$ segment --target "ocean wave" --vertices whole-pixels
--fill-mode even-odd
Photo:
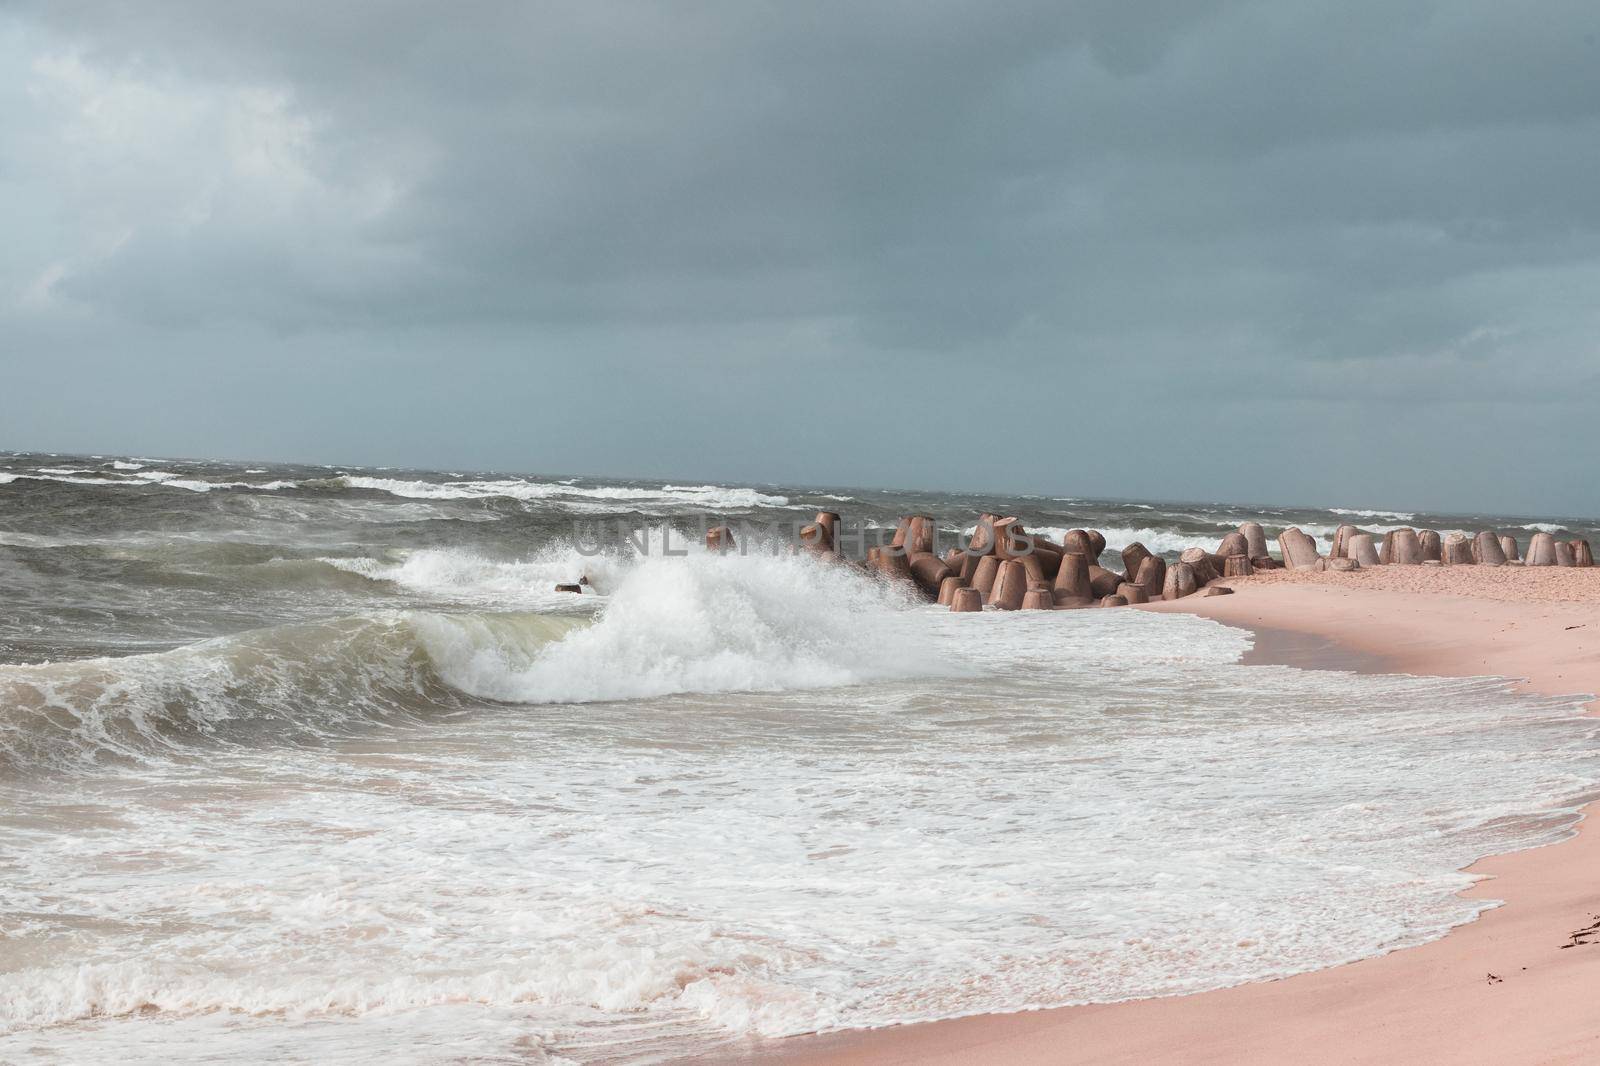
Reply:
[[[1152,552],[1159,554],[1176,554],[1187,548],[1199,546],[1213,551],[1224,532],[1205,533],[1150,527],[1100,527],[1098,531],[1106,538],[1106,551],[1114,554],[1136,542],[1141,543]],[[1029,531],[1039,533],[1057,543],[1061,541],[1070,528],[1042,526]]]
[[[1378,510],[1348,509],[1341,508],[1329,508],[1330,513],[1369,518],[1385,518],[1403,522],[1414,521],[1417,516],[1413,513]]]
[[[237,481],[208,481],[184,476],[171,471],[141,471],[136,474],[121,474],[99,471],[79,472],[55,468],[27,474],[0,474],[0,485],[20,480],[102,487],[136,487],[157,486],[175,488],[200,493],[223,489],[246,489],[264,491],[275,491],[299,486],[297,482],[282,480],[261,483]]]
[[[460,704],[460,694],[440,682],[418,632],[428,616],[420,612],[387,612],[310,624],[285,625],[206,641],[165,652],[0,668],[0,759],[18,768],[94,764],[107,758],[136,759],[206,743],[299,742],[337,734],[361,723],[406,717]],[[539,644],[559,638],[584,621],[573,617],[504,615],[485,623],[479,631],[494,636],[509,662],[528,657]]]
[[[638,502],[658,505],[693,506],[713,510],[746,510],[767,507],[785,507],[789,505],[788,497],[765,494],[752,489],[710,485],[694,486],[665,485],[660,490],[619,486],[581,487],[563,482],[537,482],[515,479],[436,482],[371,477],[362,475],[342,475],[303,483],[305,488],[350,488],[384,492],[396,496],[419,499],[474,499],[502,497],[526,501],[544,501],[570,499]]]
[[[595,624],[542,651],[538,657],[520,666],[466,651],[484,644],[471,625],[439,615],[425,638],[447,684],[470,695],[513,703],[562,703],[622,700],[689,692],[764,691],[818,688],[945,673],[950,665],[917,640],[899,612],[911,602],[898,590],[869,579],[852,568],[819,562],[802,556],[770,557],[699,554],[677,559],[648,558],[626,573]]]
[[[319,561],[333,568],[434,599],[498,609],[545,609],[574,600],[572,593],[554,593],[553,585],[573,583],[585,577],[597,592],[615,588],[629,561],[613,555],[583,555],[566,545],[554,544],[528,560],[492,559],[474,552],[451,549],[425,549],[395,552],[382,559],[370,557],[324,557]]]
[[[594,620],[569,613],[388,611],[318,623],[280,626],[145,655],[0,668],[0,758],[18,767],[92,764],[107,758],[135,759],[203,743],[293,742],[319,738],[367,723],[459,706],[463,699],[528,704],[603,702],[672,694],[805,689],[947,673],[953,668],[905,625],[906,595],[853,569],[806,558],[702,555],[646,559],[619,575],[617,589]],[[479,585],[520,580],[517,570],[474,569],[470,560],[429,558],[415,564],[415,580],[432,585],[466,568]]]
[[[74,473],[36,473],[11,475],[11,480],[23,480],[72,484],[106,486],[116,486],[150,484],[151,482],[143,480],[131,480],[108,476],[92,477],[79,476]]]

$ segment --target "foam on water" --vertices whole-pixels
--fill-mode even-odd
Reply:
[[[555,584],[575,583],[580,577],[587,577],[600,588],[614,587],[620,565],[616,557],[603,555],[583,556],[563,545],[552,545],[528,560],[491,559],[476,553],[451,549],[425,549],[397,554],[396,558],[381,560],[368,557],[327,557],[322,560],[328,566],[446,601],[521,609],[539,609],[569,605],[573,594],[552,592]]]
[[[844,498],[811,490],[140,459],[28,456],[1,459],[0,661],[0,1061],[98,1063],[213,1061],[637,1061],[741,1049],[746,1037],[1200,989],[1326,965],[1434,937],[1483,906],[1454,896],[1473,857],[1559,838],[1600,775],[1593,729],[1572,701],[1521,698],[1495,681],[1368,677],[1238,665],[1247,636],[1208,622],[1125,611],[959,615],[909,604],[856,569],[799,558],[665,557],[658,527],[642,559],[624,547],[592,557],[563,544],[578,513],[645,527],[841,498],[845,517],[884,530],[904,513],[933,513],[950,532],[997,508],[1054,537],[1077,525],[1165,552],[1212,544],[1246,518],[1329,537],[1341,520],[1516,529],[1530,518],[959,496],[861,489]],[[553,593],[584,574],[597,594]]]
[[[935,676],[956,670],[915,638],[903,591],[807,556],[646,558],[636,562],[577,557],[617,589],[611,599],[548,592],[550,574],[570,575],[574,555],[552,551],[546,561],[506,565],[449,552],[420,553],[388,567],[337,560],[340,572],[398,578],[435,590],[457,580],[461,601],[498,600],[535,610],[553,600],[560,613],[466,613],[399,611],[268,629],[152,654],[0,667],[0,763],[17,769],[95,764],[109,757],[137,760],[197,743],[300,742],[355,724],[410,715],[459,697],[528,704],[593,702],[686,692],[775,691],[844,685],[895,677]],[[593,626],[588,611],[604,603]]]
[[[1149,550],[1158,554],[1172,554],[1197,545],[1215,548],[1216,542],[1227,532],[1228,528],[1220,528],[1215,535],[1189,533],[1145,527],[1106,527],[1099,530],[1106,538],[1106,551],[1117,552],[1135,542],[1142,543]],[[1070,528],[1044,526],[1030,531],[1038,533],[1060,544]]]
[[[61,468],[41,468],[34,474],[0,474],[0,484],[8,484],[19,480],[105,487],[140,487],[154,485],[183,489],[193,492],[204,493],[219,489],[250,489],[264,491],[275,491],[299,486],[297,482],[284,480],[270,482],[214,481],[184,477],[177,473],[165,471],[142,471],[137,474],[130,474]]]
[[[1416,519],[1415,513],[1379,510],[1361,509],[1331,508],[1332,513],[1365,518],[1386,518],[1404,522]]]
[[[867,580],[850,569],[819,563],[806,556],[760,557],[720,556],[698,553],[682,559],[646,558],[627,572],[595,625],[574,633],[527,662],[510,663],[470,625],[440,616],[424,627],[424,644],[447,684],[475,696],[515,703],[574,703],[641,698],[687,692],[776,691],[846,685],[895,677],[928,677],[954,671],[952,664],[916,637],[917,624],[895,609],[906,605],[901,591]]]
[[[406,664],[422,663],[453,691],[520,702],[361,720],[367,728],[294,744],[257,732],[248,743],[166,749],[159,760],[64,775],[49,793],[0,784],[0,915],[0,1059],[26,1061],[43,1042],[71,1062],[122,1063],[141,1047],[166,1062],[201,1058],[358,1060],[378,1048],[393,1061],[559,1057],[627,1061],[704,1051],[738,1038],[1197,990],[1323,966],[1431,938],[1484,906],[1452,894],[1470,881],[1456,870],[1480,854],[1557,838],[1599,773],[1592,726],[1573,701],[1512,696],[1499,682],[1333,674],[1236,665],[1247,636],[1203,619],[1113,612],[960,615],[904,607],[873,581],[802,558],[652,559],[625,571],[597,621],[529,640],[515,616],[397,614],[379,643],[294,633],[229,648],[220,674],[215,648],[90,665],[137,688],[139,672],[168,677],[150,708],[180,697],[171,677],[212,682],[216,713],[238,716],[268,700],[239,686],[253,665],[331,720],[350,713],[349,675],[388,662],[385,689],[443,698]]]
[[[529,501],[544,501],[570,498],[666,505],[675,507],[737,510],[764,507],[786,507],[789,501],[786,497],[765,494],[752,489],[711,485],[685,486],[666,485],[659,489],[618,486],[581,487],[565,482],[537,482],[514,479],[437,482],[345,475],[328,481],[332,486],[379,491],[402,497],[424,499],[472,499],[500,497]]]

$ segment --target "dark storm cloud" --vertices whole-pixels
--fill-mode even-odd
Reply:
[[[1587,3],[727,3],[510,5],[157,3],[113,6],[61,1],[0,5],[5,76],[0,166],[11,245],[0,253],[8,359],[57,365],[81,397],[65,417],[51,410],[50,373],[30,369],[35,394],[12,394],[9,422],[54,437],[3,444],[102,447],[155,447],[127,388],[85,404],[82,383],[143,375],[152,391],[182,368],[221,426],[166,429],[167,447],[396,461],[1173,495],[1600,510],[1576,474],[1600,440],[1587,408],[1599,385],[1600,203],[1600,14]],[[991,451],[930,445],[927,428],[1038,440],[1032,458],[1001,472]],[[1506,453],[1462,471],[1460,434],[1488,430]],[[253,402],[264,382],[297,401],[292,421]],[[437,423],[420,437],[390,421],[399,411]],[[739,448],[706,445],[741,432]]]

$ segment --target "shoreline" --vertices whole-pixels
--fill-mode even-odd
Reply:
[[[728,1048],[726,1060],[819,1064],[1006,1063],[1090,1064],[1483,1063],[1522,1066],[1600,1061],[1600,1012],[1593,1007],[1593,990],[1600,987],[1600,943],[1563,949],[1571,933],[1600,919],[1600,832],[1584,831],[1600,800],[1585,805],[1571,835],[1549,845],[1482,858],[1464,869],[1482,879],[1461,895],[1504,901],[1438,939],[1327,969],[1189,995],[973,1016],[870,1030],[850,1030]],[[1256,642],[1245,663],[1442,676],[1501,676],[1515,689],[1547,695],[1590,695],[1586,714],[1600,717],[1600,597],[1506,596],[1506,572],[1459,567],[1444,589],[1373,588],[1362,573],[1229,580],[1241,594],[1154,603],[1138,608],[1159,613],[1191,613],[1252,631]],[[1493,586],[1474,591],[1472,572],[1492,574]]]

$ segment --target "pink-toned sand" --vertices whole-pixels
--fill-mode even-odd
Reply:
[[[1600,1064],[1600,941],[1571,948],[1571,933],[1600,919],[1600,833],[1591,829],[1557,845],[1484,860],[1470,869],[1488,877],[1469,894],[1507,901],[1504,906],[1428,945],[1291,978],[1189,996],[964,1019],[787,1040],[757,1053],[778,1062],[829,1064],[1256,1064]],[[1150,611],[1191,611],[1228,623],[1326,637],[1397,672],[1524,677],[1527,688],[1545,694],[1600,693],[1600,569],[1464,567],[1387,567],[1349,574],[1276,573],[1234,581],[1238,594],[1150,605]]]

